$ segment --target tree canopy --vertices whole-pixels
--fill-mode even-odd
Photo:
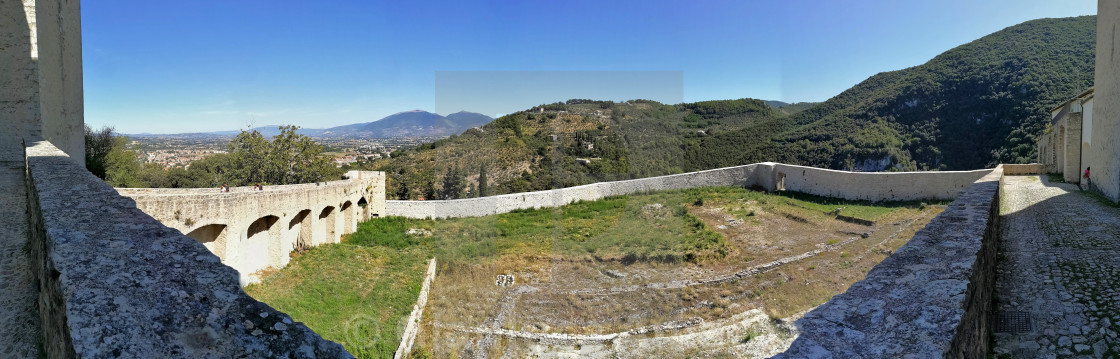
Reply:
[[[336,167],[331,159],[323,154],[323,147],[304,135],[296,134],[297,126],[281,126],[279,134],[267,141],[258,131],[243,131],[228,144],[228,153],[211,155],[190,164],[189,169],[175,168],[167,170],[156,164],[143,164],[138,160],[135,152],[127,149],[128,138],[113,134],[112,128],[106,128],[96,131],[86,128],[87,169],[115,187],[184,188],[196,188],[217,187],[223,184],[234,186],[244,186],[256,184],[278,185],[319,182],[340,179],[343,171]]]

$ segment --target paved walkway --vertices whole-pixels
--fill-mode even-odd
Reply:
[[[39,340],[39,318],[36,310],[37,290],[30,271],[28,239],[27,232],[26,195],[24,185],[24,168],[22,159],[5,158],[0,154],[0,358],[37,358],[37,344]]]
[[[1120,218],[1120,209],[1106,206],[1087,193],[1081,193],[1076,185],[1049,182],[1044,176],[1016,176],[1005,178],[1002,202],[1002,240],[997,271],[995,310],[998,318],[1000,313],[1023,312],[1030,317],[1031,325],[1021,332],[993,334],[993,352],[997,358],[1087,358],[1120,357]]]

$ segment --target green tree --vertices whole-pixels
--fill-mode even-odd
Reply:
[[[329,157],[322,155],[324,148],[308,137],[295,133],[299,126],[280,126],[280,133],[269,142],[257,131],[243,131],[228,144],[229,153],[228,162],[219,177],[233,186],[249,185],[259,183],[279,185],[316,182],[334,180],[341,177],[342,170],[336,167]]]
[[[105,179],[108,165],[107,160],[109,154],[113,147],[114,139],[113,128],[106,126],[94,132],[88,125],[84,127],[85,147],[85,162],[88,170],[100,178]]]
[[[427,200],[431,200],[436,198],[436,194],[434,186],[434,178],[433,170],[428,170],[424,171],[420,174],[421,180],[421,184],[420,188],[422,197]]]
[[[105,181],[114,187],[127,188],[147,187],[140,177],[141,165],[135,152],[127,149],[128,138],[123,136],[114,136],[111,148],[105,158],[106,170]]]
[[[85,125],[84,130],[86,156],[85,161],[88,170],[114,187],[146,187],[146,183],[143,178],[141,164],[137,157],[136,151],[127,150],[128,137],[116,135],[112,127],[104,127],[96,131]]]
[[[342,171],[336,167],[331,159],[323,155],[324,147],[316,143],[308,136],[297,134],[296,131],[299,126],[280,126],[281,131],[272,141],[272,158],[270,163],[278,165],[278,173],[273,173],[277,178],[271,178],[269,182],[286,184],[315,182],[335,179],[341,176]]]
[[[439,199],[456,199],[461,198],[465,189],[466,182],[462,173],[456,168],[450,168],[445,174],[442,181],[442,186],[439,192]]]
[[[173,187],[190,188],[197,188],[218,187],[224,183],[232,185],[238,182],[231,181],[231,174],[228,170],[233,167],[230,154],[214,154],[193,162],[190,166],[188,170],[183,170],[173,169],[169,175],[169,180],[173,185]]]
[[[276,164],[269,163],[272,159],[272,149],[268,141],[256,130],[249,131],[243,130],[227,145],[230,158],[230,166],[225,169],[230,186],[244,186],[260,182],[272,184],[279,184],[267,180],[271,172],[277,171]]]
[[[486,164],[483,164],[480,169],[480,172],[478,182],[478,191],[477,197],[483,197],[488,196],[488,187],[487,168]]]
[[[412,199],[409,187],[406,182],[399,179],[396,181],[396,193],[397,199],[402,200],[407,200]]]

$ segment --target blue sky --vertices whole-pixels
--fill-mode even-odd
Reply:
[[[124,133],[168,133],[238,129],[247,125],[288,124],[317,128],[372,121],[397,112],[418,109],[448,113],[449,102],[436,103],[436,73],[515,73],[614,72],[620,74],[680,74],[682,89],[665,89],[687,102],[748,97],[789,102],[825,100],[876,73],[920,65],[940,53],[1006,27],[1032,19],[1096,14],[1095,0],[781,1],[370,1],[207,0],[187,1],[114,0],[82,3],[83,49],[86,123],[93,127],[109,125]],[[525,109],[535,104],[566,100],[547,90],[551,81],[535,81],[540,98],[473,95],[478,104],[462,110],[497,114]],[[613,100],[658,96],[624,92],[598,95]]]

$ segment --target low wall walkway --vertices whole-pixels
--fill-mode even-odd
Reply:
[[[988,174],[992,170],[908,172],[880,172],[872,173],[840,171],[775,163],[754,164],[640,179],[598,183],[552,190],[510,194],[478,198],[452,200],[410,201],[391,200],[386,202],[386,215],[413,218],[445,218],[482,216],[508,212],[519,209],[557,207],[580,200],[596,200],[604,197],[650,191],[719,186],[758,186],[768,191],[787,190],[829,197],[857,200],[882,201],[898,201],[928,199],[951,199],[978,179]]]
[[[983,358],[987,353],[990,328],[992,290],[999,232],[999,197],[1002,168],[997,168],[964,191],[940,214],[914,235],[910,241],[871,270],[865,278],[795,322],[800,334],[787,351],[774,358]]]

